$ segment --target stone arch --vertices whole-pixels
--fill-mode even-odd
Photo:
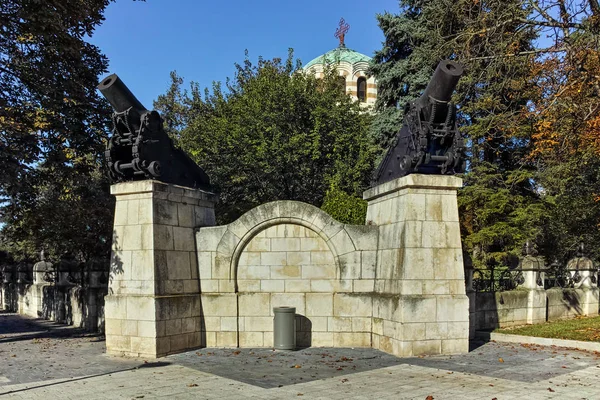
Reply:
[[[262,231],[276,225],[285,224],[299,225],[313,231],[326,243],[333,256],[337,273],[339,278],[340,265],[339,257],[350,252],[356,251],[356,246],[344,228],[344,224],[340,223],[318,208],[303,202],[293,201],[275,201],[258,206],[244,214],[237,220],[229,224],[216,249],[217,255],[221,258],[221,262],[229,262],[229,279],[234,282],[235,288],[233,292],[237,292],[237,273],[240,255],[253,238]]]

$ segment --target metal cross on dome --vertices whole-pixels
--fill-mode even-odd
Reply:
[[[334,36],[339,39],[340,43],[340,47],[345,47],[345,34],[349,31],[350,27],[350,25],[346,23],[345,19],[341,18],[339,22],[339,26],[337,30],[336,31]]]

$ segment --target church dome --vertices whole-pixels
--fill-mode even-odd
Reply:
[[[316,65],[331,64],[336,64],[344,62],[353,66],[353,69],[366,69],[371,59],[371,57],[345,47],[338,47],[310,61],[304,68],[307,70]]]
[[[370,107],[374,105],[377,97],[377,83],[374,77],[367,74],[368,69],[371,57],[350,49],[345,46],[345,36],[350,27],[342,17],[334,37],[339,38],[339,46],[316,58],[310,61],[303,69],[317,78],[323,78],[327,66],[332,66],[337,73],[344,86],[344,92],[350,96],[355,100],[361,103],[361,107]]]

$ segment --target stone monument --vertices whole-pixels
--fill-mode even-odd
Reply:
[[[214,205],[218,197],[211,192],[208,176],[180,150],[175,148],[163,129],[162,120],[156,111],[147,111],[115,74],[100,82],[99,88],[115,110],[113,116],[114,128],[106,153],[111,177],[115,183],[110,190],[116,198],[114,226],[108,294],[105,299],[105,328],[107,353],[140,357],[158,357],[202,346],[198,269],[196,264],[194,228],[215,224]]]

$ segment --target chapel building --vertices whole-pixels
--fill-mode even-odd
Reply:
[[[318,78],[323,78],[326,65],[334,67],[345,84],[346,93],[356,101],[360,102],[361,106],[368,107],[374,105],[377,97],[377,84],[375,78],[367,75],[367,71],[371,57],[353,50],[346,47],[345,42],[345,34],[349,31],[349,26],[342,17],[340,21],[340,25],[335,35],[340,41],[339,46],[316,58],[307,63],[303,70],[313,73]]]

